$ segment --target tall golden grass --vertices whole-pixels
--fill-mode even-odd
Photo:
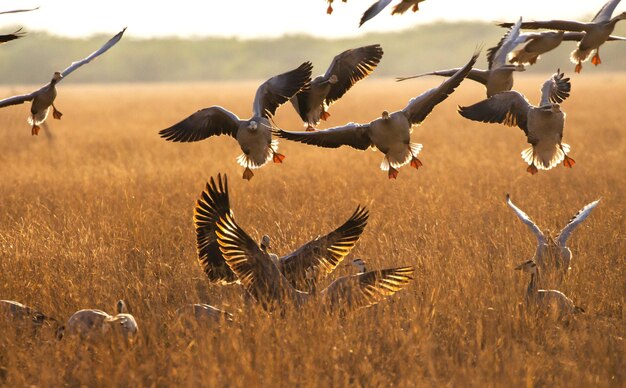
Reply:
[[[243,181],[235,158],[241,152],[233,138],[220,137],[193,144],[175,144],[163,141],[156,133],[201,108],[216,104],[230,108],[241,117],[249,116],[256,83],[225,83],[170,85],[60,86],[57,107],[65,114],[61,121],[49,120],[52,136],[31,137],[25,105],[0,110],[0,299],[15,299],[64,320],[81,308],[113,309],[116,299],[126,299],[140,326],[140,336],[132,348],[109,342],[87,345],[71,340],[54,341],[52,328],[45,328],[35,337],[7,329],[0,335],[0,377],[7,386],[112,385],[136,386],[199,385],[357,386],[362,385],[435,386],[447,385],[618,386],[626,385],[626,320],[625,123],[626,75],[591,75],[591,67],[573,79],[572,97],[561,105],[568,114],[564,139],[577,163],[572,170],[562,167],[530,177],[519,154],[527,146],[521,129],[467,121],[456,113],[456,105],[467,105],[485,97],[483,88],[468,80],[413,132],[412,140],[424,144],[419,172],[404,166],[395,182],[379,169],[382,154],[345,148],[330,150],[281,141],[279,151],[287,156],[285,163],[257,169],[251,182]],[[246,301],[239,286],[209,286],[196,260],[192,208],[207,179],[220,171],[229,175],[231,200],[238,223],[255,238],[269,233],[277,253],[285,253],[341,224],[359,203],[371,209],[370,222],[353,252],[373,268],[416,265],[415,280],[409,288],[377,306],[342,317],[324,315],[319,306],[270,316]],[[527,276],[512,269],[533,254],[535,239],[504,203],[506,193],[540,225],[556,231],[582,206],[600,197],[602,203],[571,237],[572,270],[560,288],[587,312],[566,322],[528,314],[523,304]],[[442,81],[432,78],[396,84],[389,80],[362,82],[332,109],[328,125],[364,122],[405,106],[409,99]],[[174,311],[186,303],[206,302],[234,313],[236,322],[187,334],[176,322]],[[517,88],[536,103],[544,76],[518,77]],[[302,125],[288,105],[280,109],[276,122],[285,129],[299,129]],[[4,88],[0,95],[29,91],[30,87]],[[331,278],[351,273],[342,266]]]

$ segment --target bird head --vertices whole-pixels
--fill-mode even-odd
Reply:
[[[389,112],[385,110],[385,111],[382,112],[382,117],[384,120],[388,120],[389,118]]]
[[[348,264],[346,265],[349,266],[353,265],[356,266],[358,269],[358,273],[364,273],[367,271],[365,261],[359,258],[355,258]]]
[[[118,300],[116,305],[117,313],[119,314],[128,312],[127,307],[124,301],[122,300]]]
[[[332,74],[329,79],[328,82],[331,84],[336,84],[338,81],[338,77],[334,74]]]
[[[267,235],[263,235],[261,240],[261,244],[260,245],[262,250],[265,251],[271,250],[270,239],[271,238]]]
[[[536,263],[532,260],[527,260],[513,269],[518,270],[520,270],[525,272],[530,273],[536,272],[537,267]]]
[[[56,83],[63,79],[63,77],[61,73],[57,71],[57,72],[54,73],[51,81],[52,83]]]
[[[250,121],[248,125],[248,129],[253,131],[257,130],[258,126],[258,123],[256,121],[252,120],[253,121]]]

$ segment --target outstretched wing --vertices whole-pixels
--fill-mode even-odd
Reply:
[[[28,12],[32,11],[37,10],[40,8],[38,7],[30,9],[21,9],[8,11],[4,11],[0,12],[0,14],[8,14],[17,13]]]
[[[540,106],[550,105],[550,103],[561,103],[570,96],[571,87],[570,78],[564,78],[564,74],[558,69],[556,73],[544,83],[541,90],[542,94]]]
[[[594,24],[587,23],[583,23],[575,21],[559,20],[551,20],[549,21],[540,21],[524,22],[520,25],[522,29],[545,29],[554,30],[573,31],[577,31],[581,32],[586,30],[589,26]],[[516,23],[499,23],[498,26],[508,28],[514,26]]]
[[[497,45],[487,50],[488,65],[490,70],[496,69],[506,65],[506,60],[509,53],[520,43],[524,41],[520,39],[520,27],[522,23],[522,17],[514,24],[510,30],[505,33]]]
[[[237,281],[237,277],[227,264],[222,255],[217,239],[216,232],[217,228],[216,224],[220,216],[230,212],[228,193],[228,185],[226,175],[222,181],[222,175],[218,174],[217,181],[211,177],[196,203],[193,219],[196,232],[198,260],[208,278],[210,283],[225,284],[233,283]]]
[[[310,83],[312,69],[312,65],[309,61],[302,63],[298,68],[273,77],[269,79],[259,86],[256,93],[253,105],[253,113],[255,117],[262,117],[269,118],[274,115],[278,107],[290,99],[302,89],[308,87]]]
[[[597,200],[590,203],[584,207],[579,211],[576,214],[562,230],[557,238],[557,242],[560,247],[564,247],[569,237],[576,227],[587,218],[593,209],[599,204],[600,200]]]
[[[333,282],[322,292],[327,308],[331,309],[348,310],[352,310],[367,307],[375,304],[403,289],[413,280],[414,267],[408,266],[403,267],[371,271],[360,274],[342,277]]]
[[[306,285],[307,277],[307,271],[316,270],[316,274],[330,274],[350,252],[357,242],[367,223],[369,214],[367,210],[359,206],[349,219],[342,225],[328,234],[317,238],[305,244],[292,253],[280,259],[282,265],[280,266],[284,275],[296,289],[303,290]]]
[[[411,124],[421,123],[430,113],[434,108],[438,104],[445,100],[460,84],[470,72],[478,57],[480,52],[476,51],[466,65],[460,69],[453,75],[440,85],[410,100],[408,105],[402,110]]]
[[[344,126],[331,128],[319,131],[303,132],[286,131],[281,129],[274,131],[274,134],[282,138],[307,144],[315,145],[320,147],[331,148],[337,148],[344,145],[347,145],[357,149],[365,150],[373,144],[369,136],[369,125],[365,125],[353,123],[350,123]]]
[[[211,107],[200,110],[174,125],[159,132],[159,135],[169,141],[178,142],[196,142],[207,138],[211,136],[228,135],[236,137],[240,121],[236,115],[229,111],[219,106]]]
[[[0,100],[0,108],[8,106],[21,104],[32,100],[35,96],[36,92],[31,92],[33,93],[15,96]]]
[[[506,194],[506,202],[508,206],[512,209],[520,220],[525,224],[526,224],[531,231],[536,237],[539,245],[546,243],[545,237],[537,225],[532,221],[528,215],[515,205],[513,203],[510,198],[510,194]]]
[[[331,85],[330,90],[325,100],[326,104],[330,105],[335,101],[342,97],[355,83],[365,78],[378,66],[383,54],[383,50],[379,44],[375,44],[344,51],[335,57],[326,72],[324,78],[328,79],[334,74],[337,78],[337,83]]]
[[[431,75],[435,75],[448,77],[452,76],[458,72],[460,68],[451,69],[435,71],[406,77],[396,77],[396,82],[399,82],[424,76]],[[480,83],[486,86],[488,79],[488,71],[476,69],[472,69],[467,76],[467,78]]]
[[[67,76],[80,67],[92,61],[115,45],[122,37],[126,29],[125,28],[108,41],[100,48],[91,54],[87,57],[79,61],[73,62],[71,65],[61,72],[62,78]]]
[[[592,19],[592,23],[598,23],[607,22],[610,20],[615,9],[621,0],[609,0]]]
[[[462,116],[471,120],[490,123],[501,123],[508,126],[517,126],[523,130],[528,135],[527,122],[527,114],[531,106],[522,94],[516,91],[507,91],[496,94],[489,98],[467,107],[459,107],[458,111]]]
[[[360,27],[366,22],[371,19],[377,15],[385,8],[391,3],[391,0],[379,0],[370,6],[364,13],[360,21],[359,26]]]
[[[0,35],[0,44],[2,44],[22,37],[26,35],[26,33],[22,31],[22,28],[20,28],[14,32],[10,34],[4,34]]]

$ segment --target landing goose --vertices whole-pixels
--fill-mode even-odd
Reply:
[[[398,168],[408,164],[417,169],[423,165],[417,157],[422,148],[422,144],[410,143],[410,135],[414,126],[421,123],[429,114],[435,106],[446,99],[459,85],[470,72],[479,54],[477,51],[467,64],[439,86],[429,90],[409,101],[408,105],[402,110],[391,113],[383,110],[382,117],[367,124],[348,123],[344,126],[313,132],[291,132],[280,129],[275,132],[279,137],[321,147],[336,148],[345,145],[361,150],[365,150],[371,147],[380,150],[385,156],[380,166],[383,171],[387,171],[389,179],[395,179],[398,174]]]
[[[360,27],[366,22],[371,19],[377,15],[385,8],[390,4],[392,0],[378,0],[368,8],[363,15],[360,21],[359,26]],[[419,9],[419,3],[420,3],[426,0],[401,0],[394,8],[391,15],[400,14],[404,14],[407,10],[412,9],[413,12],[417,12]]]
[[[277,259],[275,263],[281,273],[288,281],[293,288],[304,290],[311,284],[307,277],[307,271],[312,270],[316,280],[320,280],[332,272],[351,251],[359,239],[367,223],[369,214],[365,208],[358,207],[349,219],[333,231],[324,236],[320,236],[305,244],[291,253]],[[211,178],[196,204],[194,215],[194,224],[196,228],[198,259],[211,284],[227,284],[237,282],[238,278],[225,261],[217,241],[216,227],[220,214],[225,214],[229,212],[230,207],[227,194],[228,186],[226,178],[222,180],[219,175],[217,181]],[[270,249],[270,236],[263,236],[261,247],[265,250]]]
[[[138,327],[134,316],[128,313],[124,301],[119,300],[116,307],[117,314],[111,315],[101,310],[95,309],[85,309],[75,312],[68,320],[63,331],[58,338],[68,335],[78,335],[82,337],[97,338],[112,332],[122,334],[126,340],[131,340],[138,334]]]
[[[295,289],[279,269],[279,257],[269,252],[269,240],[265,235],[259,246],[236,222],[229,205],[226,177],[222,178],[218,175],[215,195],[210,198],[210,208],[226,210],[218,214],[215,231],[220,249],[227,264],[236,275],[244,289],[268,312],[283,307],[287,302],[299,307],[316,298],[316,292],[308,293]],[[330,308],[335,303],[345,302],[344,306],[352,309],[366,307],[403,288],[412,280],[413,267],[403,267],[394,269],[370,272],[338,279],[322,292],[322,301]],[[310,280],[313,270],[307,269],[307,276]],[[362,295],[362,297],[352,297],[352,295]]]
[[[32,125],[31,135],[38,135],[40,129],[39,125],[46,120],[50,106],[52,106],[54,119],[60,119],[62,115],[55,107],[54,102],[57,95],[56,85],[69,75],[80,67],[92,61],[115,45],[121,39],[126,27],[100,48],[82,60],[74,62],[62,72],[55,72],[50,82],[41,88],[28,94],[14,96],[0,101],[0,108],[12,105],[22,104],[28,101],[32,101],[31,110],[31,115],[28,119],[29,124]]]
[[[487,54],[488,62],[488,70],[472,69],[467,76],[467,78],[480,83],[486,87],[487,98],[501,92],[511,90],[514,82],[513,73],[517,71],[525,71],[524,67],[507,64],[507,55],[516,47],[518,38],[520,31],[521,19],[504,35],[496,46],[489,49]],[[428,75],[435,75],[449,77],[457,73],[460,69],[441,70],[408,77],[398,77],[396,81],[403,81]]]
[[[600,64],[599,47],[607,41],[613,32],[617,22],[626,19],[626,11],[614,17],[611,17],[620,0],[610,0],[604,5],[591,21],[587,23],[575,21],[559,20],[525,22],[520,26],[525,29],[547,29],[578,32],[585,33],[580,41],[577,48],[571,54],[571,61],[576,64],[575,72],[579,74],[582,69],[582,62],[588,60],[592,52],[596,51],[590,61],[596,66]],[[500,26],[505,27],[510,27],[513,23],[501,23]]]
[[[303,89],[291,98],[292,104],[307,127],[307,131],[313,131],[315,125],[319,124],[320,120],[325,120],[329,117],[328,108],[339,99],[357,82],[365,78],[376,68],[382,57],[383,51],[380,45],[376,44],[347,50],[335,56],[331,64],[324,75],[317,76],[312,80],[309,88]]]
[[[462,116],[471,120],[490,123],[499,123],[509,126],[517,126],[524,131],[531,146],[521,153],[523,160],[529,165],[527,171],[534,175],[540,170],[549,170],[562,162],[565,167],[571,168],[576,162],[566,154],[570,151],[570,146],[562,142],[565,117],[565,113],[561,111],[560,104],[569,96],[571,87],[569,78],[564,78],[564,74],[558,70],[555,74],[543,84],[541,101],[538,106],[531,105],[522,94],[516,91],[503,92],[468,107],[459,107],[459,112]]]
[[[584,221],[595,207],[599,204],[600,200],[593,201],[585,206],[575,214],[554,239],[549,231],[542,232],[540,228],[532,221],[530,217],[513,203],[508,193],[506,199],[506,203],[515,213],[520,220],[527,226],[537,239],[537,244],[536,251],[532,260],[540,266],[543,271],[555,269],[563,275],[571,268],[572,251],[567,246],[567,240],[577,226]]]
[[[169,141],[178,142],[196,142],[213,136],[224,135],[229,135],[237,140],[243,153],[237,158],[237,162],[244,168],[243,179],[250,180],[253,176],[252,169],[260,168],[272,160],[276,163],[282,163],[285,157],[277,152],[278,142],[272,139],[272,125],[270,121],[279,106],[286,102],[302,89],[307,87],[310,81],[312,66],[311,62],[304,62],[298,68],[273,77],[261,84],[257,90],[253,105],[253,115],[250,119],[242,120],[233,113],[219,106],[214,106],[200,110],[176,124],[159,132],[160,136]]]
[[[531,274],[531,278],[527,288],[526,297],[526,301],[527,305],[543,310],[555,309],[558,315],[562,317],[571,314],[584,313],[584,309],[575,305],[572,300],[560,291],[551,289],[539,289],[540,273],[538,266],[531,259],[514,268]]]

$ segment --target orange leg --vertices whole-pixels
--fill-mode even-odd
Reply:
[[[54,119],[58,119],[60,120],[63,114],[59,111],[56,109],[54,105],[52,105],[53,111],[53,117]]]
[[[31,135],[36,136],[38,136],[39,130],[40,132],[40,127],[37,125],[33,125],[31,132]]]
[[[398,175],[398,170],[390,166],[389,169],[388,174],[388,178],[391,179],[396,179]]]
[[[599,54],[599,50],[596,50],[596,52],[594,56],[592,57],[591,62],[593,64],[596,66],[600,65],[601,64],[601,60]]]
[[[576,73],[580,73],[582,69],[582,65],[580,61],[579,61],[577,65],[575,67],[575,71]]]
[[[329,4],[326,12],[330,15],[330,13],[331,15],[333,11],[332,4],[332,0],[329,0],[328,3]]]
[[[526,171],[534,175],[538,173],[538,171],[537,167],[533,164],[529,165],[529,166]]]
[[[242,177],[244,177],[242,178],[249,181],[252,178],[254,174],[253,174],[252,170],[247,167],[245,169]]]
[[[327,111],[322,111],[320,118],[325,121],[331,116],[330,113],[326,112]]]
[[[570,168],[571,168],[574,166],[575,162],[575,160],[566,155],[565,156],[563,163],[563,166]]]
[[[274,152],[273,157],[273,162],[276,163],[282,163],[286,156],[279,153]]]
[[[422,162],[418,159],[415,157],[413,157],[410,163],[410,166],[416,169],[419,169],[419,167],[423,166]]]
[[[306,130],[304,131],[311,132],[315,131],[315,128],[310,124],[308,124]]]

